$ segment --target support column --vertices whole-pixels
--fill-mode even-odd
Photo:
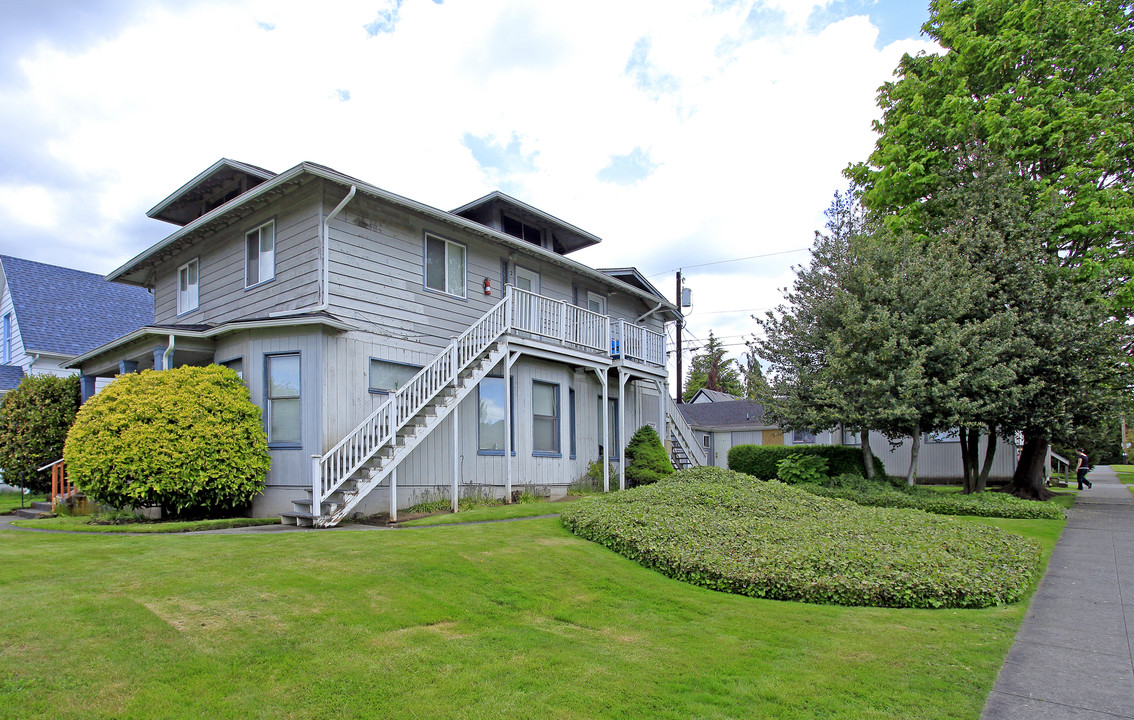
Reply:
[[[663,446],[668,440],[668,435],[666,423],[666,400],[668,395],[668,391],[664,384],[658,379],[653,381],[658,392],[659,412],[659,420],[658,431],[663,440]]]
[[[121,360],[119,364],[119,374],[129,374],[137,372],[138,362],[130,360]]]
[[[609,405],[608,382],[605,371],[595,368],[596,373],[602,386],[602,396],[600,412],[603,419],[602,427],[604,436],[599,438],[601,451],[599,458],[603,468],[603,492],[609,492],[609,477],[610,449],[607,445],[610,432],[608,409]]]
[[[618,446],[618,457],[620,458],[619,473],[619,486],[620,490],[625,490],[625,475],[626,459],[624,451],[625,445],[625,419],[627,412],[626,393],[625,395],[626,373],[620,366],[619,371],[619,400],[623,410],[618,415],[618,430],[616,438],[616,442]]]
[[[92,397],[93,397],[96,391],[95,389],[96,377],[89,375],[80,375],[80,402],[84,403]]]
[[[520,356],[517,352],[514,356],[506,346],[505,353],[504,383],[505,387],[505,431],[504,446],[505,458],[505,503],[510,505],[512,493],[512,473],[513,467],[512,454],[513,450],[512,443],[513,425],[514,419],[512,413],[512,388],[511,371],[514,361]],[[511,286],[508,287],[510,297]]]
[[[453,514],[458,512],[459,488],[459,466],[460,462],[459,449],[459,423],[458,419],[459,411],[459,404],[449,416],[452,422],[452,473],[451,506]]]
[[[167,348],[161,346],[153,348],[153,369],[159,371],[165,369],[163,363],[163,355]]]
[[[390,495],[389,524],[398,523],[397,514],[397,466],[390,472]]]

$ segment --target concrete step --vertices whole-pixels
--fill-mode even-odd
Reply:
[[[54,517],[54,513],[51,512],[49,503],[49,509],[45,510],[29,508],[21,508],[14,511],[15,515],[21,518],[28,519],[37,519],[49,517]]]
[[[305,512],[284,512],[280,514],[281,516],[281,524],[288,525],[295,525],[301,527],[313,527],[315,518],[313,514]]]
[[[30,507],[31,509],[47,511],[48,512],[52,511],[52,503],[48,501],[35,501],[30,503]]]

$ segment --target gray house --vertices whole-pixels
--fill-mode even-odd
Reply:
[[[100,275],[9,256],[0,257],[0,393],[15,388],[26,374],[74,375],[76,371],[63,366],[75,356],[153,322],[153,298],[146,289],[108,282]]]
[[[254,503],[254,515],[281,514],[286,522],[329,526],[352,514],[405,508],[426,490],[445,489],[452,499],[471,490],[505,496],[522,484],[561,494],[603,451],[620,471],[609,483],[622,483],[623,442],[642,424],[650,423],[667,437],[687,431],[667,392],[665,323],[678,317],[677,309],[632,268],[598,271],[568,257],[600,238],[500,192],[446,212],[391,193],[319,165],[305,162],[279,174],[223,158],[153,208],[149,216],[178,226],[170,235],[108,275],[107,279],[153,290],[154,322],[75,359],[89,394],[97,377],[153,368],[220,363],[240,373],[263,414],[272,461],[265,492]]]

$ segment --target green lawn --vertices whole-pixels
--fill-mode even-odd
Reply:
[[[1126,484],[1134,484],[1134,465],[1112,465],[1111,467],[1116,473],[1120,481]]]
[[[21,507],[20,493],[15,491],[5,491],[0,493],[0,515],[9,513]],[[36,501],[44,501],[47,499],[45,494],[33,494],[25,495],[23,501],[23,507],[29,507],[31,502]]]
[[[150,522],[113,525],[90,524],[91,516],[60,516],[59,517],[31,520],[13,520],[11,524],[20,527],[94,533],[179,533],[234,528],[270,524],[279,524],[280,518],[229,518],[186,521]]]
[[[561,513],[566,503],[574,500],[550,502],[545,501],[492,506],[483,506],[455,513],[441,513],[400,523],[400,527],[414,527],[451,524],[534,517]]]
[[[555,518],[446,527],[410,532],[315,532],[262,535],[177,535],[119,536],[0,531],[0,718],[563,718],[733,718],[976,719],[1025,612],[1023,605],[964,611],[897,610],[806,605],[722,594],[669,579],[564,531]],[[966,522],[988,522],[1037,538],[1050,550],[1063,523],[966,518]]]

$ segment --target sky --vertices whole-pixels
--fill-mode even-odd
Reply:
[[[841,170],[872,151],[877,92],[905,54],[937,50],[919,31],[928,16],[925,0],[578,0],[567,3],[525,0],[83,0],[0,0],[0,253],[105,274],[177,229],[144,213],[222,156],[281,172],[305,160],[320,163],[392,192],[449,211],[496,188],[604,239],[571,257],[594,267],[636,267],[672,300],[679,267],[692,294],[685,332],[685,348],[699,348],[712,330],[736,357],[758,327],[752,317],[779,305],[836,191],[847,187]]]

